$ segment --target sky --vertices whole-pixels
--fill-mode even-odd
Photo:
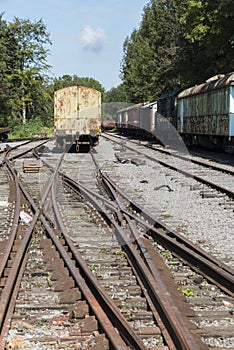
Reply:
[[[49,32],[52,43],[49,47],[50,53],[47,61],[52,67],[49,74],[53,77],[61,77],[66,74],[71,75],[76,75],[80,77],[89,77],[99,81],[106,91],[118,86],[121,82],[120,76],[120,67],[123,56],[123,44],[125,39],[130,36],[134,28],[138,28],[141,21],[144,7],[149,1],[145,0],[38,0],[0,0],[0,13],[4,13],[2,18],[9,23],[16,17],[23,19],[29,19],[33,24],[41,19]]]

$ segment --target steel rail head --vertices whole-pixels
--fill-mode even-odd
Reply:
[[[203,250],[185,238],[176,231],[172,230],[150,214],[146,212],[147,211],[133,201],[121,190],[118,187],[106,174],[102,174],[102,178],[106,181],[104,182],[108,184],[126,199],[137,211],[141,213],[141,216],[149,218],[149,224],[138,216],[131,213],[128,210],[121,208],[125,214],[137,221],[147,228],[149,234],[162,244],[179,256],[187,261],[190,265],[201,273],[213,283],[215,283],[223,290],[230,295],[234,297],[234,276],[233,271],[219,260],[213,257]],[[154,226],[162,227],[166,231],[163,233]]]
[[[19,186],[15,173],[10,170],[12,170],[8,162],[7,164],[6,163],[7,167],[11,175],[14,180],[14,184],[15,202],[15,209],[14,214],[13,221],[11,225],[9,237],[6,248],[5,247],[4,252],[1,257],[0,272],[0,279],[2,275],[7,263],[16,235],[18,228],[20,212],[20,205],[21,203]]]
[[[35,149],[35,145],[34,147],[32,147],[27,150],[23,151],[17,155],[11,157],[10,156],[8,160],[11,161],[20,157],[21,157],[26,154],[34,150]],[[21,145],[16,145],[18,146],[13,146],[15,147],[10,148],[9,152],[15,149],[20,147]],[[30,144],[28,143],[35,142],[35,140],[34,140],[30,140],[26,142],[23,145]],[[36,147],[38,147],[48,142],[48,139],[40,143],[41,144]]]
[[[42,209],[49,194],[52,188],[56,177],[59,171],[59,169],[61,165],[63,159],[65,155],[65,152],[63,152],[57,164],[55,169],[53,169],[53,172],[50,178],[49,182],[47,186],[44,190],[43,194],[41,198],[40,204],[39,206],[40,210]]]
[[[117,350],[122,347],[123,350],[127,349],[123,341],[116,331],[112,324],[112,323],[106,315],[97,299],[91,291],[83,277],[81,275],[74,262],[68,254],[64,247],[55,233],[48,223],[46,217],[42,214],[40,218],[42,223],[53,242],[71,274],[76,282],[76,283],[89,304],[90,307],[101,324],[105,332],[109,335],[109,339],[112,343],[113,349]],[[64,236],[67,244],[69,243],[69,247],[71,248],[72,244],[70,239],[66,236]],[[72,252],[74,257],[76,253],[76,248],[74,247]],[[82,269],[82,264],[78,267]],[[136,349],[142,349],[137,347]],[[78,258],[76,261],[78,262]]]
[[[0,328],[0,348],[1,350],[5,350],[6,348],[7,335],[10,327],[10,321],[12,317],[15,308],[15,304],[18,293],[25,268],[27,261],[27,255],[25,254],[22,259],[19,270],[18,269],[17,277],[15,281],[10,295],[11,297],[7,305],[7,302],[6,304],[6,308],[4,311],[4,315]]]
[[[41,212],[41,211],[36,205],[33,200],[20,181],[16,176],[17,181],[25,197],[30,203],[35,213],[32,221],[22,241],[20,248],[15,257],[12,269],[11,269],[4,289],[2,292],[0,302],[0,328],[4,333],[6,323],[4,319],[9,310],[11,303],[11,298],[15,289],[17,280],[17,276],[21,267],[23,258],[29,243],[34,228],[39,218],[44,226],[53,242],[59,251],[65,262],[75,279],[77,283],[83,291],[83,293],[89,300],[90,307],[95,311],[96,316],[101,318],[103,327],[112,338],[113,344],[113,349],[117,350],[121,349],[126,350],[128,349],[109,320],[105,315],[99,304],[87,287],[85,287],[85,284],[72,260],[71,259],[60,242],[58,238],[51,228],[46,219]],[[4,334],[0,334],[0,341],[3,342]],[[141,344],[141,347],[137,346],[136,349],[144,349]],[[14,175],[15,171],[11,168]],[[54,182],[55,176],[52,176]]]
[[[145,349],[141,339],[139,338],[129,325],[128,323],[122,315],[119,310],[105,291],[96,280],[93,275],[89,268],[88,268],[78,252],[74,252],[75,255],[79,262],[80,267],[84,272],[89,279],[92,284],[96,289],[106,305],[113,316],[113,320],[112,321],[116,326],[119,330],[119,331],[124,337],[131,348],[136,349]],[[99,212],[103,214],[105,220],[111,225],[113,219],[105,211],[104,207],[100,206],[99,203],[88,190],[87,191],[84,185],[83,185],[81,190],[82,194]],[[80,185],[75,181],[65,176],[64,180],[68,185],[74,187],[72,188],[78,189]],[[65,229],[64,225],[60,220],[60,225]]]
[[[104,214],[103,216],[107,218],[106,221],[114,227],[119,242],[130,258],[132,263],[136,266],[142,277],[146,288],[151,292],[152,301],[158,305],[160,305],[160,307],[167,319],[170,327],[171,336],[174,342],[176,343],[177,349],[186,350],[201,350],[197,342],[197,341],[188,329],[179,311],[175,305],[165,297],[164,288],[157,283],[156,279],[154,279],[151,273],[146,265],[144,261],[139,255],[134,245],[130,242],[128,238],[122,229],[112,216],[108,213],[106,213],[105,209],[96,199],[91,197],[89,193],[83,190],[84,193],[89,199],[98,211]],[[73,185],[76,183],[72,180]],[[77,183],[76,186],[80,186]]]
[[[13,262],[13,265],[9,273],[6,283],[3,290],[1,294],[0,305],[0,322],[1,326],[2,326],[4,318],[6,314],[15,285],[20,268],[25,254],[29,243],[32,236],[32,233],[37,222],[39,215],[39,211],[37,211],[37,212],[34,216],[32,221],[26,232],[18,251],[17,252]]]

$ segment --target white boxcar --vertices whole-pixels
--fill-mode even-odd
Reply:
[[[81,86],[70,86],[56,91],[54,95],[54,132],[56,137],[57,145],[65,149],[76,146],[76,151],[79,151],[80,146],[83,145],[90,147],[98,143],[98,138],[101,132],[101,93],[98,91],[92,88]]]

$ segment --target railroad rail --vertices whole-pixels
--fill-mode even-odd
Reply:
[[[156,219],[121,190],[110,177],[101,170],[96,157],[92,154],[96,169],[91,171],[90,178],[85,171],[85,178],[79,165],[78,181],[63,172],[69,166],[69,159],[74,163],[72,156],[64,161],[65,154],[49,158],[48,165],[54,164],[52,170],[43,170],[46,174],[41,174],[40,197],[35,192],[34,174],[22,172],[23,159],[14,170],[9,163],[17,161],[17,155],[9,161],[5,158],[3,164],[7,166],[15,180],[18,196],[20,191],[23,204],[28,208],[32,219],[27,226],[25,237],[21,231],[16,234],[17,239],[7,255],[22,263],[22,270],[18,270],[19,281],[14,277],[11,282],[3,282],[15,287],[8,293],[3,289],[1,296],[2,342],[9,342],[10,319],[16,319],[12,324],[17,324],[17,317],[23,317],[20,312],[13,317],[13,302],[17,300],[15,310],[20,310],[19,292],[24,293],[27,299],[27,293],[21,289],[25,277],[24,266],[30,275],[36,271],[30,266],[29,261],[34,259],[35,249],[40,247],[42,255],[41,263],[47,266],[42,274],[50,285],[50,293],[56,287],[64,297],[60,306],[64,316],[62,329],[67,330],[65,338],[45,335],[43,342],[39,340],[39,332],[32,331],[31,343],[36,342],[42,346],[56,346],[61,342],[75,347],[84,335],[81,330],[81,321],[74,317],[79,294],[89,306],[90,312],[84,317],[99,325],[91,333],[93,338],[86,336],[85,341],[100,348],[129,349],[162,348],[166,346],[170,349],[207,349],[207,345],[201,341],[201,335],[204,336],[206,330],[198,332],[196,328],[186,317],[191,313],[179,291],[175,292],[177,287],[155,250],[154,243],[172,252],[173,256],[187,262],[195,271],[223,289],[231,301],[233,297],[233,273],[229,267],[200,249],[163,223]],[[132,292],[138,296],[135,300],[131,295],[133,303],[147,305],[145,312],[138,310],[139,320],[142,316],[142,326],[134,329],[135,319],[129,319],[129,311],[127,311],[127,299],[130,299],[131,289],[128,283],[126,287],[128,291],[124,291],[124,303],[112,296],[121,294],[117,287],[109,286],[107,280],[118,271],[112,269],[117,265],[122,272],[123,279],[136,279],[137,283]],[[107,271],[108,263],[105,258],[118,255],[122,255],[118,263],[114,260],[111,273]],[[7,267],[13,264],[6,259],[5,268],[1,269],[3,274],[13,276],[13,272]],[[24,179],[32,178],[32,183],[23,184],[19,179],[21,170]],[[103,231],[98,240],[97,231],[91,233],[93,225]],[[16,230],[20,221],[17,213],[13,226]],[[73,295],[72,310],[65,301]],[[74,237],[74,229],[75,221],[79,231],[79,236]],[[163,342],[160,344],[155,341],[160,332]],[[31,318],[27,319],[35,325],[36,314]],[[58,278],[59,272],[55,269],[58,265],[63,278]],[[80,218],[84,210],[88,218]],[[105,269],[108,277],[104,277],[101,273]],[[69,213],[64,212],[68,201]],[[47,323],[53,331],[52,321]],[[136,317],[137,312],[132,310],[132,316]],[[23,259],[23,251],[28,253]],[[101,243],[107,243],[102,249]],[[88,327],[88,321],[82,328]],[[88,220],[93,223],[89,227]],[[86,155],[90,160],[92,155]],[[74,214],[71,209],[74,205]],[[83,224],[79,225],[80,220]]]
[[[7,279],[4,283],[1,293],[0,306],[1,328],[0,345],[1,349],[5,349],[10,320],[12,317],[17,296],[29,256],[28,251],[29,245],[33,238],[33,234],[39,218],[44,228],[44,235],[46,235],[46,239],[42,236],[40,239],[45,249],[48,249],[52,257],[53,264],[57,264],[62,267],[60,260],[62,258],[65,266],[69,271],[69,276],[64,272],[60,272],[62,276],[52,279],[59,280],[60,284],[57,288],[58,292],[67,288],[63,284],[64,282],[68,284],[69,290],[66,295],[61,297],[63,305],[65,309],[64,302],[70,304],[72,299],[81,297],[74,297],[71,287],[75,283],[69,280],[71,275],[77,286],[88,302],[90,308],[101,325],[99,329],[105,331],[108,336],[111,348],[116,349],[127,349],[127,347],[105,314],[81,276],[74,261],[74,253],[72,260],[64,245],[64,240],[60,238],[55,234],[50,222],[43,213],[43,207],[54,181],[57,171],[62,160],[62,156],[56,170],[52,175],[48,185],[40,202],[40,208],[35,204],[33,199],[27,191],[22,183],[17,177],[14,170],[10,165],[9,161],[5,160],[6,165],[14,178],[17,189],[17,199],[19,195],[19,187],[22,192],[31,209],[32,220],[25,233],[17,232],[19,220],[19,212],[20,202],[17,200],[16,211],[14,222],[14,235],[11,234],[5,250],[1,266],[1,276],[6,275]],[[107,347],[108,341],[102,336],[100,340],[97,335],[97,343],[93,338],[90,342],[97,345],[98,341],[100,348]],[[79,337],[82,344],[82,332],[79,336],[69,336],[68,342],[73,342],[77,347]],[[39,342],[39,338],[35,336],[29,340],[32,343]],[[41,342],[48,344],[48,339]],[[144,348],[135,346],[133,342],[135,348]],[[83,342],[88,342],[85,338]],[[61,277],[64,279],[62,284]],[[14,261],[11,260],[14,255]],[[92,327],[91,334],[94,331]],[[55,249],[57,251],[57,258]],[[90,315],[91,320],[94,321]],[[71,247],[71,241],[69,246]]]
[[[124,140],[119,137],[115,137],[106,133],[101,136],[119,144],[123,144],[128,150],[132,151],[137,154],[141,155],[148,159],[158,163],[164,166],[182,174],[186,176],[194,179],[222,193],[224,193],[233,199],[234,197],[233,180],[232,175],[234,174],[233,170],[221,166],[209,164],[200,160],[191,159],[191,157],[180,155],[170,152],[165,151],[160,149],[160,152],[170,157],[169,159],[164,157],[160,158],[159,159],[158,155],[152,156],[141,150],[139,150],[135,147],[129,145],[133,143],[136,147],[137,143],[124,139]],[[215,173],[207,173],[205,177],[204,174],[200,177],[199,172],[203,172],[203,168],[199,169],[195,169],[192,165],[190,170],[187,170],[189,161],[195,164],[200,165],[207,168],[211,168]],[[216,178],[214,182],[211,178],[215,178],[215,177],[222,172],[222,179],[218,182]],[[177,162],[175,165],[174,158],[177,158],[186,162],[183,164]],[[228,182],[228,187],[220,183],[220,182]],[[227,180],[225,180],[225,173],[228,175]],[[153,148],[151,149],[158,150]]]
[[[165,260],[179,284],[181,284],[179,288],[185,293],[191,292],[191,296],[195,295],[199,295],[199,297],[193,299],[193,297],[187,298],[188,302],[195,311],[195,313],[200,315],[192,319],[200,326],[203,322],[204,326],[208,324],[209,319],[210,325],[214,325],[222,324],[221,319],[223,317],[228,321],[230,325],[233,324],[233,317],[231,316],[233,311],[233,297],[227,298],[225,301],[225,295],[221,293],[217,293],[218,289],[213,289],[212,284],[207,286],[210,290],[214,290],[213,294],[214,299],[217,299],[217,305],[213,309],[213,320],[212,318],[212,314],[207,311],[212,309],[211,305],[209,297],[206,300],[205,295],[210,295],[210,292],[202,292],[202,288],[206,288],[203,286],[199,286],[199,283],[203,284],[204,278],[199,277],[200,273],[200,269],[194,268],[193,273],[189,272],[187,268],[183,268],[185,259],[182,259],[180,263],[174,259],[174,255],[168,246],[169,249],[154,248],[162,254],[160,255],[167,257],[163,260]],[[138,172],[136,165],[135,168],[136,175],[143,173],[146,168],[146,164],[142,166],[143,170],[140,169],[141,165],[139,164],[145,164],[142,162],[142,158],[136,159],[140,162],[135,163],[136,156],[134,154],[135,148],[134,146],[132,154],[126,152],[127,147],[128,143],[122,140],[119,148],[114,146],[115,155],[117,159],[117,164],[120,164],[118,167],[120,167],[122,163],[127,165],[122,165],[126,169],[133,169],[134,165],[130,164],[138,164],[139,170]],[[204,329],[204,334],[206,333],[208,335],[204,336],[205,342],[211,346],[211,344],[220,344],[216,346],[222,347],[222,343],[224,344],[225,337],[231,340],[227,341],[227,348],[229,345],[228,344],[233,344],[232,331],[227,326],[227,329],[219,332],[219,329],[214,330],[213,327],[207,327],[206,332]],[[162,221],[157,219],[158,215],[156,210],[157,215],[152,215],[152,204],[149,212],[147,213],[148,215],[144,216],[146,206],[143,198],[144,205],[137,204],[136,208],[133,204],[133,211],[138,214],[139,217],[143,219],[146,219],[152,227],[159,220],[159,225],[158,227],[159,233],[166,233],[169,227],[169,232],[176,231],[171,229],[170,226],[165,224],[165,220]],[[131,197],[127,202],[131,208],[131,203],[135,204],[133,198],[138,197],[136,192],[136,195],[131,192],[131,186],[130,181],[120,181],[118,175],[116,178],[117,182],[120,182],[122,187],[122,191],[126,193],[126,186],[131,193]],[[143,227],[145,228],[140,231],[144,235],[150,232],[150,227],[147,229],[142,220],[142,224],[138,225],[139,230]],[[233,271],[230,267],[226,267],[231,273],[230,277],[231,277],[229,285],[233,286]],[[225,265],[222,260],[216,259],[216,263],[219,268]],[[220,198],[222,202],[222,196],[216,194],[213,198],[217,197],[216,203],[220,203]],[[134,181],[137,183],[141,182],[143,177],[140,174],[140,177]],[[150,175],[154,174],[157,180],[158,172],[153,171],[150,172]],[[206,303],[210,304],[205,306],[199,306],[202,302],[203,299],[205,304]],[[205,256],[209,255],[206,250],[202,252]],[[198,192],[203,192],[201,191],[205,188],[200,186]],[[185,277],[182,277],[187,273],[189,277],[187,281]],[[177,181],[181,181],[182,177],[177,177]],[[110,173],[111,178],[115,178],[114,174]],[[154,167],[153,163],[149,164],[153,169]],[[202,317],[202,321],[199,323],[199,317]],[[102,165],[102,169],[109,169]],[[150,189],[153,183],[149,182]],[[110,149],[110,143],[106,146]],[[231,207],[231,201],[227,202]],[[232,288],[231,295],[233,295],[233,287],[230,288]],[[193,284],[191,278],[195,279]],[[128,174],[129,170],[126,170],[126,174]],[[119,158],[119,154],[121,154],[120,161]],[[222,207],[221,206],[219,210],[222,211]],[[222,307],[224,312],[222,316]],[[207,322],[205,321],[205,317],[207,317]],[[180,190],[180,186],[178,186],[178,190]],[[193,294],[193,290],[197,292]],[[218,320],[214,319],[218,316]],[[199,187],[195,183],[194,187],[195,186]],[[228,205],[223,204],[228,208]],[[166,227],[166,230],[161,227]],[[224,314],[225,312],[227,312],[225,317]],[[209,201],[213,200],[211,197]],[[216,337],[217,341],[213,339]],[[146,154],[149,154],[148,150]],[[140,221],[138,217],[138,223]],[[160,239],[159,242],[163,242]],[[125,173],[121,171],[120,173]],[[144,159],[147,159],[145,156]],[[127,159],[127,162],[124,161]],[[205,201],[208,202],[208,199]],[[164,237],[161,238],[164,240]],[[175,271],[178,269],[178,272]],[[216,278],[219,280],[219,277]],[[168,221],[170,222],[170,218]],[[200,332],[202,333],[202,329]],[[116,144],[116,142],[113,143]],[[119,172],[116,173],[119,174]],[[143,186],[140,187],[143,188]],[[184,234],[183,237],[184,240]]]

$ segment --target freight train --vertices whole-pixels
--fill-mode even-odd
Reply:
[[[3,142],[7,140],[8,138],[8,132],[9,134],[12,130],[11,128],[7,127],[0,127],[0,141]]]
[[[142,103],[117,111],[116,118],[116,126],[120,133],[140,135],[158,139],[164,144],[169,143],[175,137],[183,139],[186,145],[193,146],[200,146],[212,149],[221,149],[229,153],[234,153],[234,72],[230,73],[217,75],[209,79],[204,83],[182,90],[182,89],[174,91],[159,97],[158,100],[152,103]]]
[[[71,86],[56,91],[54,95],[54,132],[56,139],[56,146],[64,150],[74,150],[78,153],[82,148],[89,149],[95,145],[98,144],[99,136],[101,132],[101,92],[98,91],[92,88],[81,86]]]
[[[116,125],[116,123],[115,119],[104,119],[101,124],[102,131],[108,130],[112,130],[115,129]]]

